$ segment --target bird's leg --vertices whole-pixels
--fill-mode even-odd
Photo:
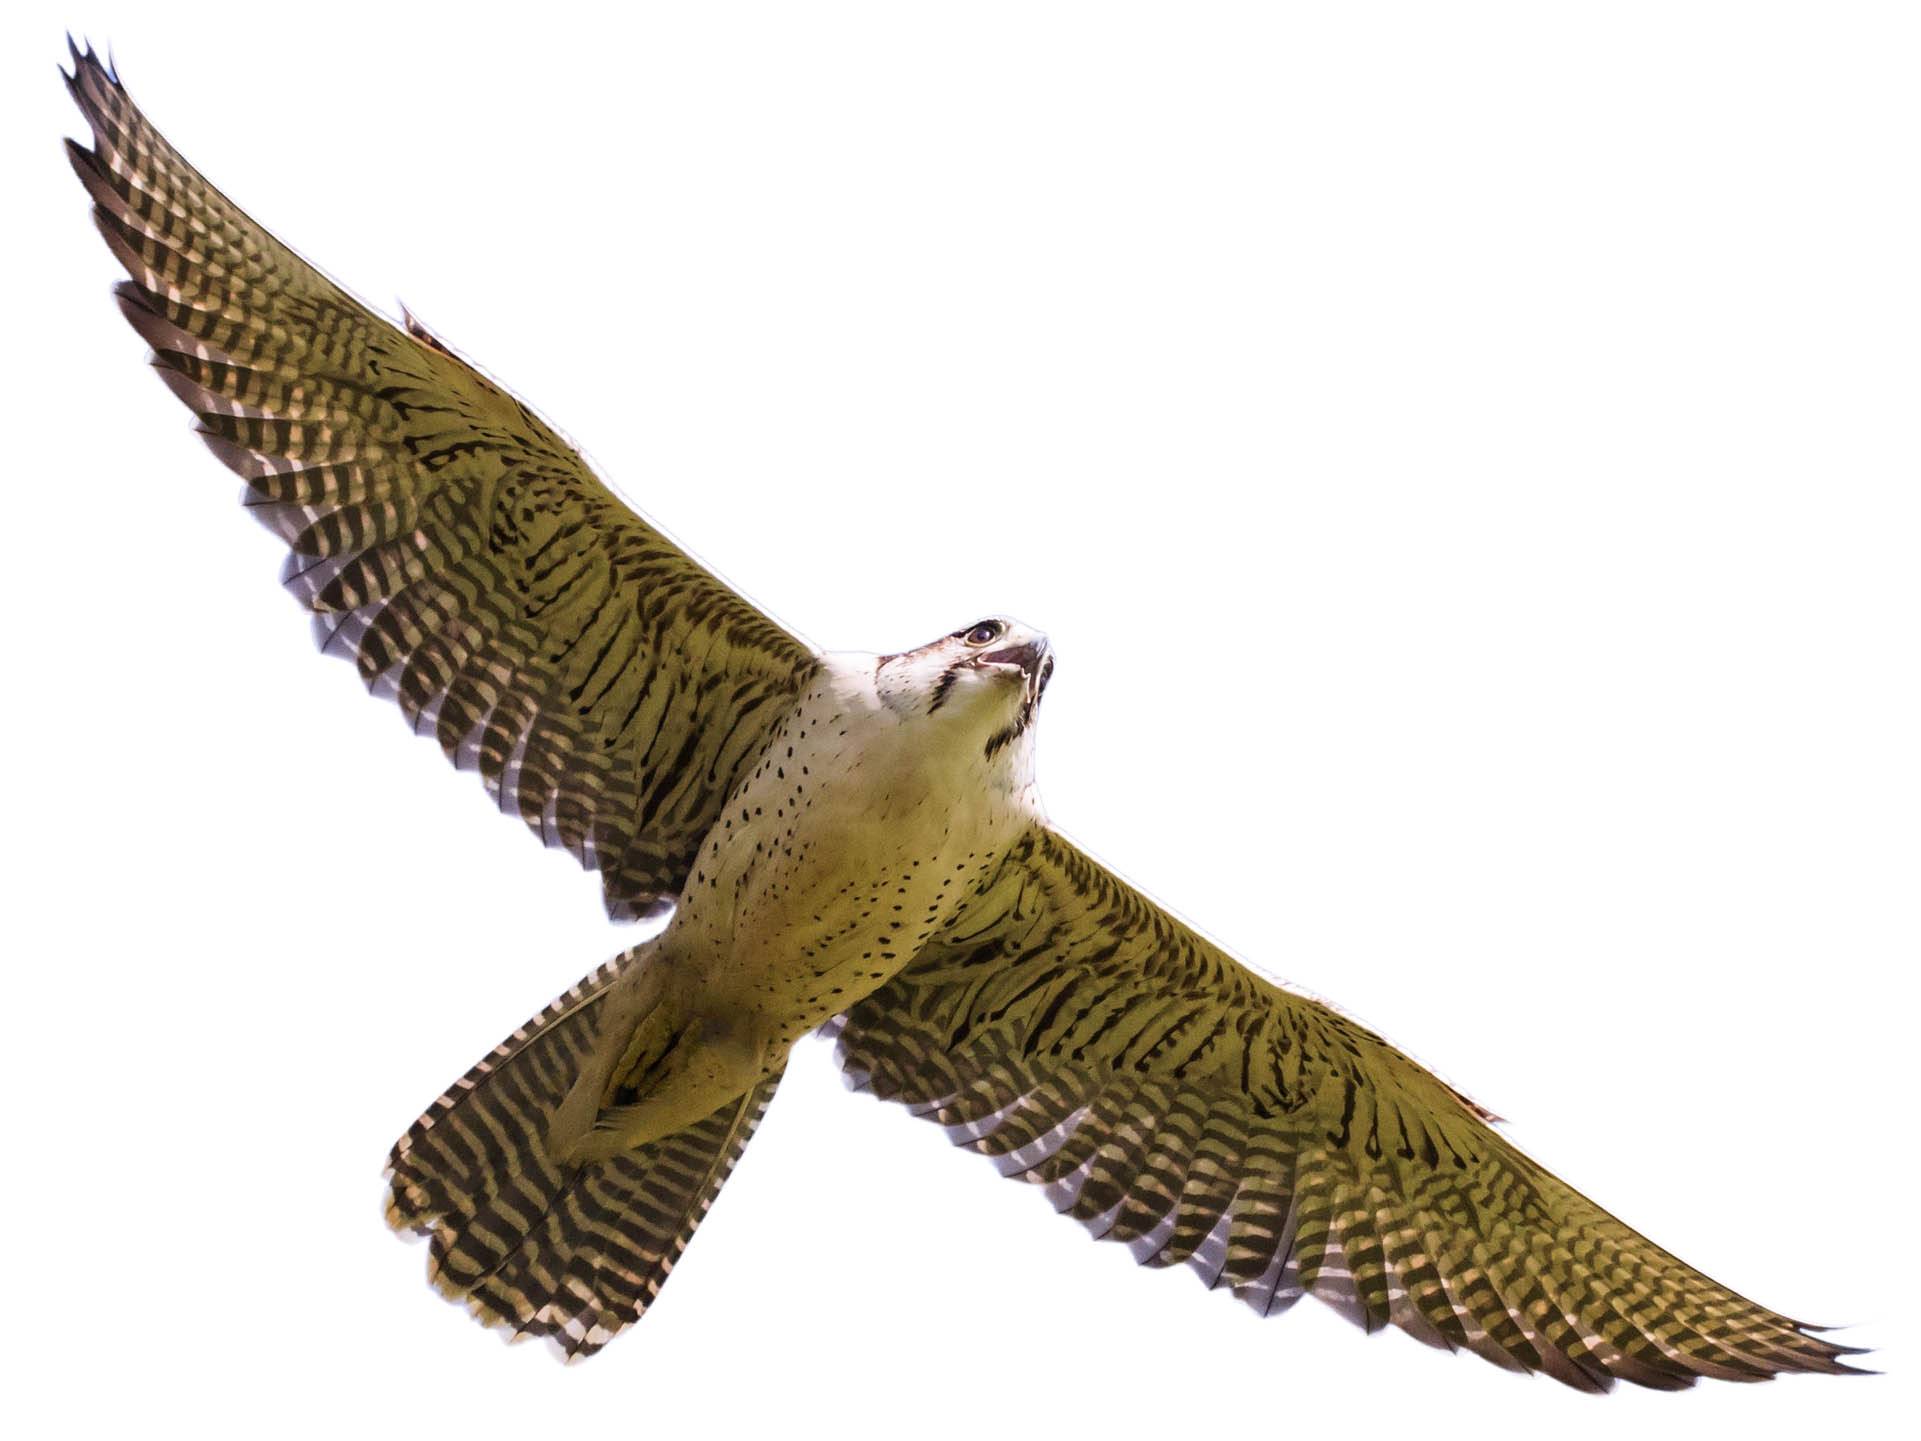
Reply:
[[[574,1165],[602,1159],[648,1144],[700,1120],[762,1078],[766,1047],[761,1029],[749,1016],[729,1011],[691,1011],[673,995],[657,992],[652,998],[636,997],[636,1005],[647,1005],[633,1023],[624,1047],[619,1046],[619,1030],[606,1033],[609,1045],[598,1053],[617,1057],[615,1064],[593,1064],[583,1073],[557,1112],[549,1136],[550,1155]]]
[[[647,955],[629,975],[624,976],[602,1006],[591,1052],[549,1122],[545,1149],[556,1162],[570,1162],[575,1145],[592,1129],[613,1088],[613,1077],[655,1064],[670,1048],[675,1026],[669,994],[670,963],[661,954]]]

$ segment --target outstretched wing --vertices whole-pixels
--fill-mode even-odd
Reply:
[[[67,142],[102,235],[132,278],[116,287],[123,310],[216,454],[246,480],[246,502],[291,548],[283,583],[314,612],[324,649],[352,657],[369,686],[391,691],[417,730],[430,729],[451,759],[476,767],[502,807],[602,872],[609,911],[631,916],[672,897],[743,763],[753,756],[816,665],[814,654],[632,513],[540,419],[411,323],[401,330],[356,302],[243,214],[171,149],[95,55],[75,50],[70,88],[94,133],[94,149]]]
[[[1361,1025],[1253,974],[1049,830],[1037,827],[1015,848],[994,880],[896,977],[833,1023],[849,1078],[944,1124],[959,1143],[999,1158],[1004,1172],[1048,1185],[1057,1205],[1154,1266],[1184,1261],[1265,1313],[1312,1292],[1371,1330],[1391,1322],[1435,1345],[1466,1347],[1508,1368],[1544,1371],[1578,1388],[1603,1389],[1615,1378],[1672,1389],[1704,1376],[1759,1380],[1783,1371],[1842,1371],[1844,1349],[1725,1289],[1634,1232],[1529,1160],[1490,1127],[1492,1117]]]

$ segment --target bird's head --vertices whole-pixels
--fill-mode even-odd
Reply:
[[[880,657],[876,672],[876,686],[883,701],[903,717],[941,722],[974,732],[989,760],[1026,736],[1055,665],[1047,636],[1008,617],[987,617],[911,651]]]

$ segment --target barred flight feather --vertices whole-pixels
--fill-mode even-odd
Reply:
[[[569,1359],[588,1357],[645,1313],[741,1154],[778,1086],[778,1072],[693,1126],[609,1159],[572,1165],[555,1162],[545,1142],[552,1117],[589,1055],[597,1030],[597,1011],[608,990],[627,967],[648,964],[644,946],[598,969],[516,1031],[442,1095],[396,1144],[389,1159],[389,1225],[430,1237],[430,1277],[445,1296],[463,1302],[479,1320],[521,1336],[547,1336]]]
[[[202,439],[246,481],[246,506],[290,547],[282,582],[315,616],[322,649],[352,658],[369,686],[392,693],[416,730],[429,730],[455,763],[476,768],[502,808],[602,872],[608,908],[619,917],[656,910],[675,895],[728,790],[816,667],[814,655],[624,506],[546,424],[410,320],[403,330],[372,313],[259,227],[186,163],[147,121],[100,58],[75,46],[69,87],[93,131],[93,148],[67,143],[103,238],[130,277],[116,288],[125,317],[151,346],[160,376],[198,418]]]
[[[1043,827],[1015,846],[997,875],[901,974],[829,1025],[851,1083],[942,1123],[958,1143],[996,1158],[1006,1173],[1046,1186],[1056,1206],[1154,1266],[1184,1262],[1265,1314],[1312,1293],[1369,1330],[1393,1324],[1431,1345],[1468,1349],[1510,1369],[1544,1372],[1573,1387],[1600,1391],[1619,1379],[1667,1390],[1707,1377],[1754,1381],[1787,1371],[1847,1372],[1845,1348],[1720,1286],[1633,1231],[1529,1160],[1487,1124],[1490,1115],[1351,1019],[1257,977]]]

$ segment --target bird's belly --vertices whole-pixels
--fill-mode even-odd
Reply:
[[[884,984],[950,919],[959,903],[988,881],[1019,828],[1015,809],[987,795],[943,794],[938,786],[882,797],[824,795],[798,815],[746,792],[737,798],[721,843],[704,848],[675,919],[676,951],[700,969],[708,1004],[753,1015],[769,1047],[781,1055],[792,1042]]]

